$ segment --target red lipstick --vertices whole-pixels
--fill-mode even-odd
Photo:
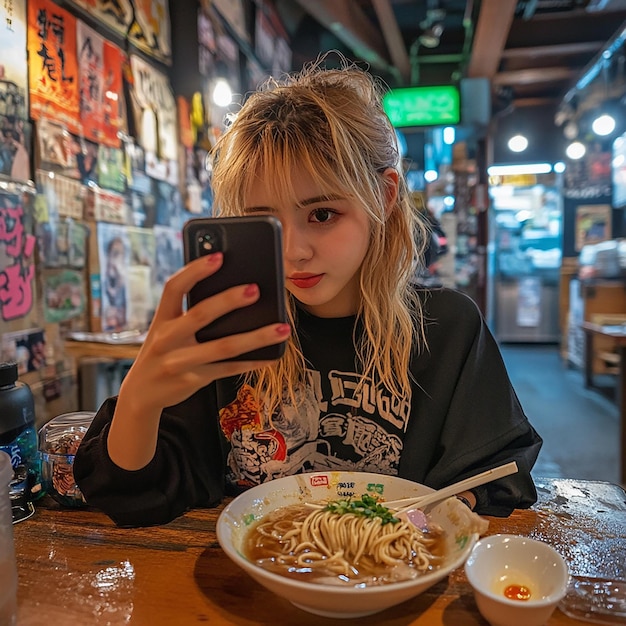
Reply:
[[[316,286],[323,278],[323,274],[292,274],[294,275],[288,276],[288,280],[292,282],[296,287],[303,289],[308,289]]]

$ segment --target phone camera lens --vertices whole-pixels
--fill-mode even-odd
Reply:
[[[213,250],[214,246],[214,241],[212,235],[207,233],[201,235],[198,239],[199,244],[202,251],[209,252]]]

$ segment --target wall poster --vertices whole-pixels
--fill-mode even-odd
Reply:
[[[612,235],[611,222],[611,206],[607,204],[602,205],[580,205],[576,207],[575,235],[576,251],[580,252],[584,245],[595,244],[610,239]]]
[[[24,195],[0,193],[0,269],[0,319],[4,322],[24,318],[33,309],[35,288],[35,276],[34,255],[36,239],[30,232],[30,228],[26,221],[26,215],[24,207]]]
[[[134,45],[146,53],[165,63],[171,64],[171,43],[169,9],[168,0],[118,0],[114,2],[110,0],[71,0],[72,4],[79,6],[96,19],[118,33],[125,36]]]
[[[7,0],[0,5],[0,48],[2,55],[0,62],[0,129],[2,133],[2,140],[0,150],[0,174],[15,180],[25,181],[31,178],[30,163],[31,127],[28,121],[28,68],[25,53],[27,37],[26,8],[25,0]]]
[[[30,116],[37,121],[43,117],[52,118],[72,133],[80,134],[79,90],[78,69],[76,54],[76,18],[49,0],[28,0],[28,43],[30,106]]]

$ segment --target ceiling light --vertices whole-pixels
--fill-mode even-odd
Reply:
[[[603,136],[610,135],[615,129],[616,123],[614,118],[610,115],[605,113],[596,118],[592,123],[592,131],[598,135]]]
[[[232,91],[227,81],[220,77],[215,83],[212,94],[212,97],[214,104],[220,107],[226,107],[230,105],[232,101]]]
[[[440,43],[440,38],[443,32],[443,23],[439,22],[435,22],[429,27],[419,36],[419,40],[421,44],[425,47],[430,48],[436,48]]]
[[[579,159],[583,157],[586,151],[585,145],[580,142],[576,141],[568,145],[566,149],[566,153],[567,157],[573,160]]]
[[[510,138],[508,144],[507,144],[510,150],[517,153],[522,152],[528,147],[528,139],[524,136],[519,134]]]
[[[436,48],[440,43],[440,39],[444,29],[444,20],[446,16],[446,11],[438,7],[438,2],[432,1],[433,6],[426,11],[426,19],[420,22],[420,27],[424,30],[418,38],[419,43],[425,47],[430,48]]]
[[[552,168],[551,164],[547,163],[536,163],[532,164],[495,165],[488,166],[488,176],[497,176],[531,174],[545,174],[551,172]]]

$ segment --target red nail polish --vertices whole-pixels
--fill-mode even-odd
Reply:
[[[248,284],[245,289],[243,294],[247,297],[252,298],[258,296],[259,292],[259,289],[257,284]]]

